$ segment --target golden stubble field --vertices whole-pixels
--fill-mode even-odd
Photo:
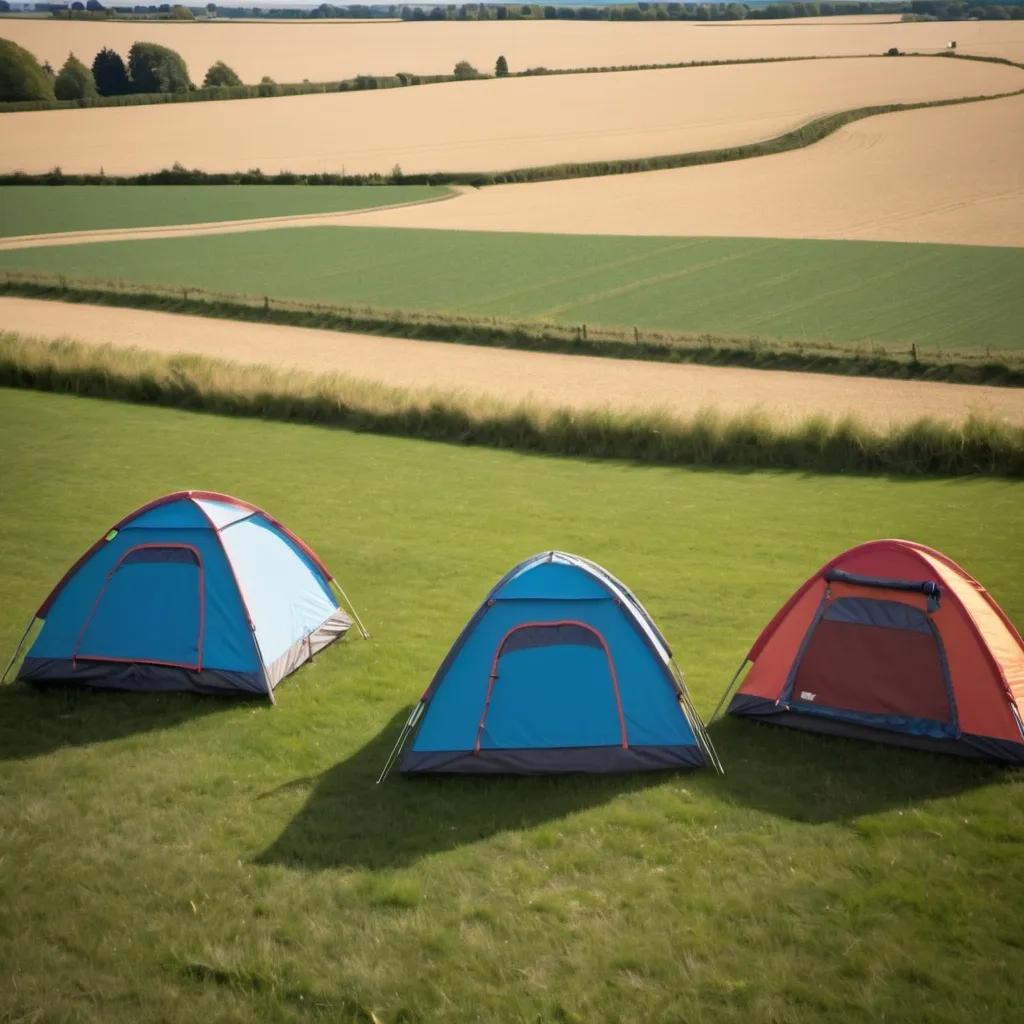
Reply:
[[[1009,91],[1024,86],[1024,72],[1014,67],[937,58],[892,59],[880,57],[456,83],[412,88],[241,101],[4,114],[0,170],[40,173],[59,165],[65,173],[128,174],[158,170],[176,162],[208,171],[242,170],[368,173],[390,173],[397,163],[405,172],[498,170],[568,161],[588,161],[710,149],[772,137],[825,113],[863,105],[921,101]]]
[[[587,234],[723,236],[859,239],[1010,246],[1024,246],[1024,95],[993,101],[883,115],[851,124],[814,146],[783,154],[729,163],[628,175],[503,186],[464,191],[458,198],[437,205],[358,214],[347,223],[396,227]]]
[[[295,368],[314,373],[341,372],[399,387],[458,391],[470,396],[491,396],[509,404],[527,400],[551,407],[628,410],[660,408],[685,417],[707,407],[729,414],[758,408],[782,420],[798,420],[817,413],[833,417],[852,412],[879,426],[935,415],[958,423],[974,412],[1024,425],[1024,391],[1017,389],[660,363],[529,352],[246,323],[124,309],[84,306],[5,297],[0,298],[0,324],[19,333],[50,338],[71,337],[89,344],[112,344],[165,354],[189,352],[243,363]]]
[[[380,23],[131,23],[59,22],[9,19],[0,23],[0,36],[13,40],[58,67],[71,51],[88,63],[104,45],[125,54],[134,41],[145,40],[173,47],[185,57],[194,80],[201,81],[206,69],[217,60],[227,61],[247,83],[268,75],[279,81],[331,81],[360,74],[391,74],[402,71],[424,74],[449,73],[458,60],[466,59],[482,70],[492,71],[498,55],[505,55],[513,71],[538,66],[560,68],[766,57],[880,54],[892,47],[919,52],[942,50],[952,38],[963,51],[1024,61],[1024,22],[894,23],[879,18],[851,19],[824,18],[805,21],[712,23],[705,25],[681,22],[606,23],[560,21]]]

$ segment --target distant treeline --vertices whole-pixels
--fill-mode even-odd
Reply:
[[[521,4],[354,5],[338,6],[326,3],[314,8],[261,8],[207,4],[203,6],[172,5],[134,6],[105,5],[99,0],[75,0],[69,7],[37,2],[36,11],[49,11],[57,18],[77,18],[216,19],[399,19],[406,21],[447,20],[572,20],[617,21],[692,20],[696,21],[761,20],[877,14],[899,14],[946,21],[972,19],[995,20],[1024,19],[1024,2],[1017,0],[996,4],[975,0],[908,0],[904,2],[843,2],[703,3],[641,3],[616,5],[568,6]],[[7,0],[0,0],[0,12],[10,9]]]

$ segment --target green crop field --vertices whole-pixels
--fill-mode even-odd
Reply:
[[[206,698],[0,689],[0,1020],[81,1022],[310,1021],[451,1022],[701,1022],[1015,1024],[1024,959],[1024,772],[727,720],[712,730],[728,774],[704,772],[542,779],[374,779],[405,716],[475,605],[506,568],[540,549],[562,547],[598,560],[632,586],[672,641],[699,707],[707,713],[758,631],[789,593],[830,555],[870,537],[904,535],[941,548],[981,579],[1017,623],[1024,621],[1024,485],[995,480],[921,481],[782,473],[687,471],[534,456],[0,389],[0,650],[11,651],[27,618],[67,566],[116,519],[149,498],[182,487],[220,489],[261,504],[304,537],[337,573],[375,636],[338,643],[279,687],[279,707]]]
[[[195,287],[261,296],[508,317],[546,318],[560,321],[808,341],[916,343],[935,347],[1011,349],[1024,345],[1024,249],[839,241],[569,236],[330,227],[0,252],[0,271],[7,268]]]
[[[346,211],[421,200],[444,195],[447,189],[418,186],[244,186],[0,186],[0,237],[71,231],[160,226]]]

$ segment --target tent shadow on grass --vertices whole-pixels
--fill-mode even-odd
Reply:
[[[129,693],[118,691],[100,691],[72,686],[51,685],[39,688],[19,682],[0,684],[0,762],[43,756],[65,747],[78,747],[115,740],[141,733],[173,728],[205,715],[237,707],[239,699],[181,693]]]
[[[715,723],[709,732],[725,767],[725,777],[715,781],[725,801],[801,822],[815,824],[855,819],[862,816],[913,806],[921,802],[954,796],[1000,780],[1011,770],[993,763],[827,735],[814,734],[773,725],[726,718]]]
[[[313,787],[306,804],[269,848],[257,856],[255,862],[316,870],[344,867],[376,870],[406,867],[425,856],[486,839],[501,832],[525,829],[607,802],[618,795],[658,784],[665,776],[658,772],[617,775],[570,775],[550,777],[478,776],[433,776],[401,777],[397,769],[379,786],[375,782],[411,710],[407,707],[359,751],[317,777],[295,780],[263,795],[266,799],[291,789]]]

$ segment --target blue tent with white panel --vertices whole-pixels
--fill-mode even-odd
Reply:
[[[497,773],[514,774],[603,773],[685,767],[720,766],[666,641],[635,596],[620,581],[591,561],[563,552],[547,552],[524,561],[500,580],[464,628],[408,720],[381,777],[387,774],[411,734],[412,738],[399,766],[402,773]]]
[[[277,683],[332,642],[344,636],[353,623],[338,599],[345,593],[315,553],[282,524],[255,506],[218,492],[175,492],[141,507],[114,526],[73,565],[41,605],[21,644],[41,619],[41,625],[17,673],[17,679],[37,684],[68,683],[119,690],[262,694],[272,698]]]

